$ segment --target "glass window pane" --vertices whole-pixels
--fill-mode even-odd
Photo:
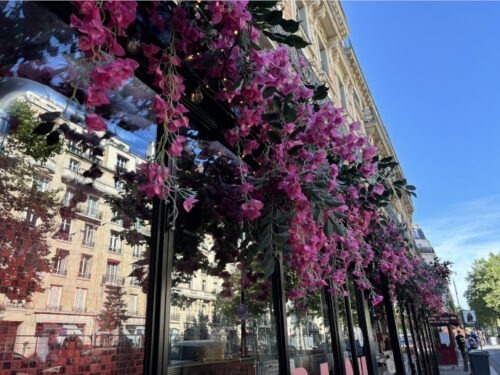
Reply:
[[[87,78],[75,31],[49,10],[47,4],[31,2],[1,2],[0,7],[0,24],[3,34],[3,42],[0,48],[2,67],[0,71],[0,109],[3,113],[0,140],[0,234],[3,254],[6,248],[8,256],[0,255],[0,262],[9,266],[1,269],[0,304],[3,308],[0,323],[0,352],[21,356],[31,363],[29,373],[53,373],[60,367],[63,373],[81,373],[110,374],[126,367],[129,374],[141,374],[143,352],[147,289],[147,271],[151,217],[151,201],[131,189],[130,179],[146,159],[146,151],[156,139],[155,116],[150,110],[154,93],[135,77],[111,94],[118,102],[110,105],[102,115],[108,120],[111,138],[99,140],[99,150],[94,146],[83,124],[84,110],[76,101],[70,101],[74,84]],[[70,131],[60,131],[59,144],[48,147],[45,136],[33,135],[33,129],[44,120],[39,116],[54,112],[61,112],[54,121],[56,128],[66,123]],[[18,361],[1,361],[1,372],[21,373]],[[92,179],[84,175],[94,165],[102,171],[102,176]],[[140,230],[134,225],[139,220]]]

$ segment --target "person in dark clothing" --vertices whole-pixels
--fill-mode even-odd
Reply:
[[[468,364],[466,350],[466,343],[464,335],[459,331],[458,330],[456,337],[455,335],[455,340],[460,351],[463,359],[464,365],[464,371],[468,371]]]

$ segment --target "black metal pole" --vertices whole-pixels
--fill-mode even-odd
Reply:
[[[402,303],[400,303],[399,306],[399,311],[402,327],[404,338],[406,345],[406,352],[411,373],[413,375],[415,374],[415,367],[413,363],[410,346],[410,342],[408,337],[406,325],[405,320],[404,307]]]
[[[361,291],[355,288],[356,297],[358,314],[359,320],[359,324],[363,334],[363,338],[364,344],[363,349],[365,357],[367,363],[368,375],[378,375],[378,365],[375,352],[373,337],[373,333],[370,316],[370,312],[365,294]]]
[[[428,366],[428,362],[427,362],[422,340],[421,333],[419,327],[419,323],[418,318],[416,314],[415,309],[412,303],[410,303],[410,307],[414,321],[415,327],[415,331],[418,344],[420,353],[420,359],[423,366],[422,365],[422,370],[425,370],[425,374],[429,374],[430,370]]]
[[[436,353],[436,342],[435,337],[434,335],[427,316],[425,316],[424,319],[425,329],[426,329],[430,344],[430,352],[434,373],[438,374],[439,375],[439,370]]]
[[[418,345],[417,340],[416,332],[414,328],[414,321],[411,314],[408,304],[407,302],[405,305],[406,313],[407,311],[408,321],[412,337],[415,354],[416,363],[418,375],[422,375],[422,367],[421,362],[419,356],[419,350],[417,346]]]
[[[284,287],[284,275],[282,259],[282,255],[278,254],[277,258],[275,258],[275,269],[272,278],[273,304],[276,327],[279,370],[279,374],[291,374],[289,357],[287,329],[285,292]]]
[[[338,305],[336,296],[334,296],[329,292],[329,288],[325,286],[323,289],[325,300],[327,307],[327,318],[330,328],[331,340],[333,359],[333,374],[346,374],[344,355],[345,347],[342,332],[341,334],[340,323],[338,315]]]
[[[169,322],[171,299],[171,274],[173,258],[173,234],[168,228],[168,213],[166,203],[155,198],[153,202],[153,214],[151,228],[150,259],[149,270],[149,282],[147,298],[145,337],[144,375],[164,374],[168,372],[169,352]]]
[[[350,295],[344,297],[344,301],[347,327],[348,329],[349,343],[351,354],[352,364],[354,375],[360,375],[357,352],[355,337],[353,326],[352,311],[351,313]]]
[[[389,333],[393,355],[394,360],[397,374],[404,374],[404,365],[403,358],[401,352],[399,336],[397,330],[394,312],[392,303],[390,299],[388,288],[386,280],[384,280],[382,284],[382,288],[384,300],[384,304],[385,308],[388,325]]]

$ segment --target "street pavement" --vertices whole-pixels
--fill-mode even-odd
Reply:
[[[491,345],[487,345],[482,348],[490,353],[490,358],[489,356],[490,363],[490,375],[500,375],[500,345],[493,346]],[[468,372],[464,371],[464,366],[460,355],[459,365],[453,366],[439,366],[440,375],[461,375],[470,374],[470,367]],[[487,375],[485,374],[473,374],[476,375]]]

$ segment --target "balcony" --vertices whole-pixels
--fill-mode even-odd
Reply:
[[[78,272],[78,278],[85,279],[89,279],[91,278],[91,274],[90,273],[82,272]]]
[[[85,159],[86,160],[92,163],[95,163],[99,165],[101,164],[101,160],[98,158],[90,155],[88,151],[83,151],[80,147],[72,145],[69,145],[67,150],[73,154]]]
[[[53,311],[60,311],[62,310],[62,306],[60,305],[51,305],[47,304],[46,309],[46,310]]]
[[[130,285],[136,287],[140,287],[141,285],[139,279],[136,277],[132,277],[130,280]]]
[[[105,274],[104,276],[103,274],[102,284],[112,286],[123,286],[124,284],[124,279],[123,277],[119,277],[116,275]]]
[[[80,313],[85,313],[87,312],[87,308],[84,306],[73,306],[73,312]]]
[[[72,234],[65,232],[57,232],[52,238],[60,241],[67,242],[71,242],[73,237]]]
[[[67,270],[65,269],[55,269],[54,268],[53,273],[60,276],[66,276],[67,274]]]
[[[53,160],[49,159],[45,161],[34,160],[33,164],[39,167],[43,168],[47,170],[51,173],[55,173],[56,169],[56,164]]]
[[[90,248],[94,248],[95,244],[95,242],[87,240],[83,239],[85,240],[82,240],[82,246]]]
[[[135,316],[139,315],[137,310],[128,310],[127,312],[129,316]]]
[[[122,252],[121,247],[109,247],[108,250],[108,252],[115,254],[119,254],[119,256]]]
[[[118,195],[119,191],[114,187],[97,180],[93,180],[95,181],[92,181],[92,185],[96,190],[106,194],[113,195]]]
[[[79,215],[84,217],[85,218],[93,219],[101,222],[103,214],[102,211],[93,209],[95,210],[89,210],[82,212],[78,212]]]

